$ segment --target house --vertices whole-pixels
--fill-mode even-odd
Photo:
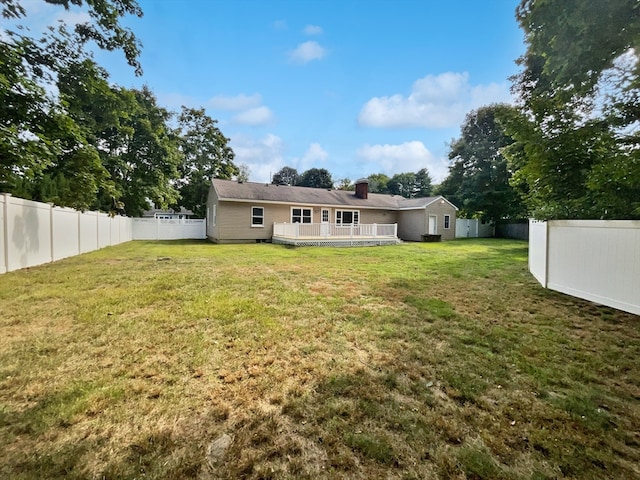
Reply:
[[[165,219],[163,220],[172,219],[189,219],[194,214],[191,210],[180,207],[179,211],[172,209],[155,209],[148,210],[143,212],[142,218],[148,218]]]
[[[422,241],[427,234],[435,235],[438,239],[447,240],[454,239],[457,208],[442,196],[408,199],[400,196],[369,193],[367,179],[357,181],[355,192],[339,190],[289,186],[249,182],[241,183],[229,180],[213,179],[207,202],[207,238],[216,243],[272,242],[300,245],[341,245],[397,243],[399,239],[409,241]]]

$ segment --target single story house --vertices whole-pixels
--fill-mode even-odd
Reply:
[[[300,245],[340,245],[397,243],[399,239],[409,241],[421,241],[429,234],[443,240],[455,239],[456,207],[442,196],[409,199],[395,195],[369,193],[367,179],[357,180],[355,191],[314,188],[214,179],[208,195],[206,232],[208,239],[216,243],[273,242]]]
[[[181,206],[179,211],[170,208],[168,209],[156,209],[156,208],[144,211],[141,218],[148,218],[165,219],[163,220],[172,219],[190,219],[193,215],[192,211]]]

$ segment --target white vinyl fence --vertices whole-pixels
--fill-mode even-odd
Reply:
[[[529,270],[543,287],[640,315],[640,221],[572,220],[560,220],[545,222],[530,220],[529,229]]]
[[[206,239],[206,220],[202,219],[171,219],[149,218],[133,218],[133,240],[168,240],[191,239]]]
[[[0,194],[0,273],[42,264],[132,240],[132,223],[130,218],[122,217],[111,217],[107,214],[95,212],[80,212],[69,208],[55,207],[49,204],[31,201],[14,197],[9,194]]]
[[[456,223],[455,238],[469,238],[492,237],[494,236],[494,229],[492,223],[485,223],[477,219],[456,218]]]

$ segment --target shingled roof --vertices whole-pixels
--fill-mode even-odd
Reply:
[[[393,210],[416,209],[423,208],[437,200],[444,198],[440,196],[407,199],[401,196],[369,193],[367,199],[357,198],[354,192],[350,191],[291,186],[286,186],[262,183],[248,182],[240,183],[228,180],[214,179],[212,183],[219,200],[226,201],[239,201],[294,204],[299,205],[340,206]]]

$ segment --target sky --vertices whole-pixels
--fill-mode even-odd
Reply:
[[[285,166],[296,168],[300,174],[310,168],[327,168],[335,181],[344,178],[355,180],[375,173],[394,174],[427,168],[436,184],[447,175],[449,143],[458,136],[466,114],[476,108],[496,102],[512,102],[508,77],[518,72],[515,60],[524,53],[523,35],[514,17],[517,0],[268,0],[137,0],[145,15],[141,18],[129,17],[123,21],[142,43],[142,76],[137,78],[121,52],[96,52],[95,58],[109,73],[111,82],[131,89],[147,85],[155,94],[161,106],[177,112],[182,105],[204,109],[215,120],[235,153],[235,163],[248,165],[250,181],[269,182],[272,175]],[[73,11],[65,13],[67,19],[82,13]]]

